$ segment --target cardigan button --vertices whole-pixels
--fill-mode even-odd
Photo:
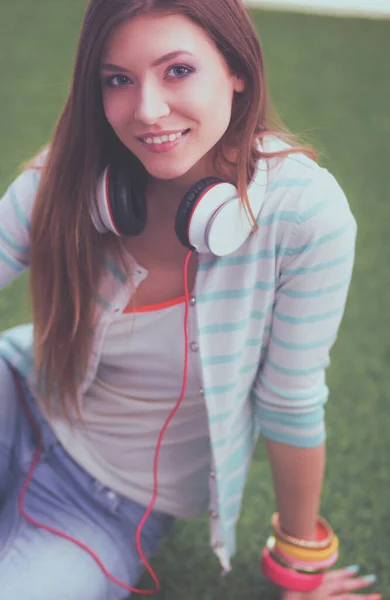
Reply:
[[[215,510],[210,510],[210,517],[213,519],[218,519],[219,517],[219,516],[218,512],[214,511]]]
[[[199,346],[196,342],[192,342],[190,345],[190,347],[193,352],[197,352],[199,350]]]
[[[190,303],[193,307],[196,303],[196,299],[195,296],[191,296],[190,301]]]

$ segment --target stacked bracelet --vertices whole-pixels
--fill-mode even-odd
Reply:
[[[316,523],[316,540],[303,540],[287,534],[281,529],[279,515],[278,513],[273,513],[271,520],[271,524],[276,537],[290,545],[303,548],[318,550],[328,548],[334,536],[333,530],[326,520],[319,516]]]
[[[268,540],[262,556],[262,569],[265,576],[282,588],[294,591],[312,591],[321,585],[325,573],[338,559],[339,540],[328,523],[323,518],[318,518],[316,525],[316,540],[304,540],[289,535],[282,530],[278,514],[273,514],[271,522],[275,534]]]
[[[334,536],[328,548],[317,550],[307,549],[291,545],[281,541],[276,538],[275,543],[276,548],[293,559],[301,560],[315,563],[316,562],[321,562],[329,559],[338,551],[339,543],[337,536]]]
[[[267,547],[274,558],[282,564],[291,568],[308,573],[313,572],[323,571],[327,570],[334,565],[338,558],[338,550],[329,558],[325,560],[312,562],[305,560],[294,559],[289,555],[281,551],[276,545],[276,541],[274,537],[270,537],[267,543]]]
[[[297,572],[292,569],[285,568],[273,560],[267,548],[264,547],[262,559],[262,570],[265,576],[282,588],[292,591],[308,592],[316,589],[321,585],[324,575],[322,574],[305,574]]]

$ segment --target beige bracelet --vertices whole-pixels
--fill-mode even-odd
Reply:
[[[277,538],[291,546],[308,549],[318,550],[327,548],[331,544],[334,534],[332,527],[328,524],[326,520],[321,517],[318,517],[316,525],[316,532],[327,535],[318,540],[305,540],[291,536],[283,532],[280,525],[279,513],[273,513],[271,520],[271,525]]]

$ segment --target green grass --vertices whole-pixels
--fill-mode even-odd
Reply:
[[[322,509],[340,535],[342,562],[346,564],[359,563],[365,572],[375,572],[380,579],[379,589],[389,598],[390,520],[390,454],[389,365],[390,243],[388,234],[390,211],[388,200],[390,117],[389,107],[390,83],[388,60],[390,53],[390,22],[342,19],[253,11],[253,17],[262,37],[272,97],[284,120],[291,129],[302,134],[319,149],[322,162],[334,173],[346,192],[359,225],[356,266],[347,312],[332,357],[328,378],[331,394],[327,412],[328,436],[328,467]],[[2,193],[15,175],[17,166],[48,139],[67,91],[78,30],[85,2],[78,0],[19,0],[3,5],[0,29],[1,102],[0,125],[0,189]],[[239,527],[239,549],[232,572],[226,580],[220,580],[218,567],[208,548],[208,521],[178,523],[174,534],[163,546],[154,563],[163,586],[159,599],[180,600],[184,598],[198,600],[276,598],[276,591],[262,580],[258,572],[258,556],[267,532],[269,515],[273,509],[273,493],[263,444],[259,443],[247,485],[243,512]],[[0,294],[0,330],[30,318],[25,298],[25,277]],[[145,577],[140,584],[150,585]]]

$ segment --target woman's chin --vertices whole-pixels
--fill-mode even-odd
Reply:
[[[187,168],[182,168],[174,167],[170,168],[166,166],[160,168],[153,166],[149,164],[144,164],[145,168],[151,177],[155,179],[168,181],[171,180],[176,180],[186,175],[191,168],[191,165]]]

